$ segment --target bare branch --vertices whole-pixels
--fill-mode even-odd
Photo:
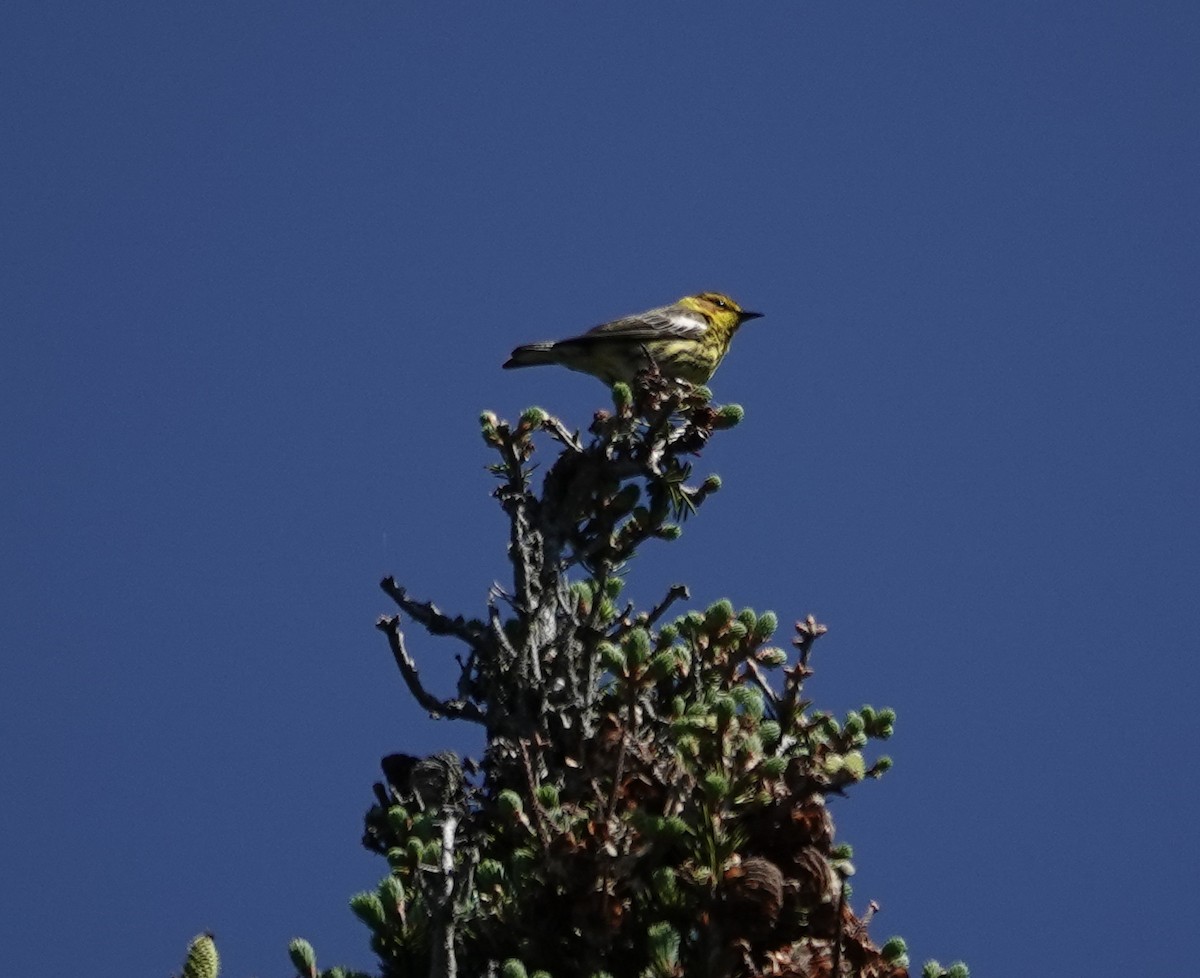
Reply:
[[[583,447],[578,433],[572,433],[568,430],[560,419],[552,415],[548,415],[542,422],[542,427],[555,440],[576,453],[583,453]]]
[[[490,631],[497,648],[503,652],[505,662],[510,663],[516,660],[518,655],[504,630],[502,620],[498,609],[494,603],[490,603],[488,608]]]
[[[772,708],[772,713],[777,719],[780,699],[778,694],[763,675],[757,662],[752,659],[747,659],[745,663],[748,673],[762,692]]]
[[[690,593],[686,585],[676,584],[671,586],[666,596],[647,616],[645,621],[636,624],[642,627],[651,627],[658,622],[672,604],[678,600],[690,598]],[[626,634],[634,627],[636,623],[629,621],[627,614],[617,629],[609,635],[611,639],[618,639]]]
[[[485,627],[477,620],[468,621],[461,615],[452,618],[442,612],[431,602],[417,601],[409,597],[406,589],[396,583],[394,577],[388,576],[382,580],[380,586],[411,619],[424,627],[430,634],[435,636],[450,635],[458,638],[477,650],[482,650],[486,644]]]
[[[387,635],[397,665],[411,693],[421,706],[433,716],[465,719],[484,724],[487,718],[476,704],[465,700],[442,700],[427,691],[422,685],[416,664],[406,649],[398,615],[391,617],[384,616],[377,621],[376,627]]]
[[[663,601],[650,612],[647,624],[653,626],[673,603],[678,600],[690,598],[690,592],[685,584],[673,584],[669,590]]]
[[[831,974],[835,976],[839,975],[841,970],[842,942],[846,908],[846,880],[839,872],[838,877],[840,885],[837,907],[836,929],[832,949],[832,959]]]
[[[441,881],[441,891],[435,895],[436,911],[432,915],[438,935],[431,943],[431,955],[429,975],[433,978],[457,978],[457,962],[455,952],[455,940],[456,920],[453,904],[455,885],[454,859],[455,853],[455,834],[459,820],[457,815],[447,815],[442,823],[441,858],[438,871]]]

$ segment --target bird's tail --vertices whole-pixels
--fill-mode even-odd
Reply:
[[[503,368],[508,369],[531,366],[554,364],[560,362],[554,351],[555,344],[551,342],[544,342],[521,346],[513,350],[510,359],[503,364]]]

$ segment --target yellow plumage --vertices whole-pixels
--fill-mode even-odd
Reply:
[[[705,292],[682,298],[673,304],[604,323],[578,336],[563,340],[518,346],[503,366],[507,369],[530,366],[555,364],[595,376],[610,385],[618,381],[630,383],[638,372],[649,368],[652,362],[664,375],[697,384],[706,383],[722,361],[738,328],[746,321],[760,317],[760,313],[743,310],[728,294]]]

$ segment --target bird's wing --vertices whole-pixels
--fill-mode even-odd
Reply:
[[[610,339],[633,340],[647,340],[671,338],[699,338],[705,333],[705,324],[701,318],[680,313],[661,310],[653,310],[600,325],[579,336],[563,341],[567,343],[587,343]]]

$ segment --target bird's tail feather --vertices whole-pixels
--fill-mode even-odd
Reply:
[[[521,346],[512,351],[511,358],[502,365],[506,369],[510,369],[531,366],[555,364],[559,361],[553,352],[554,343],[544,342]]]

